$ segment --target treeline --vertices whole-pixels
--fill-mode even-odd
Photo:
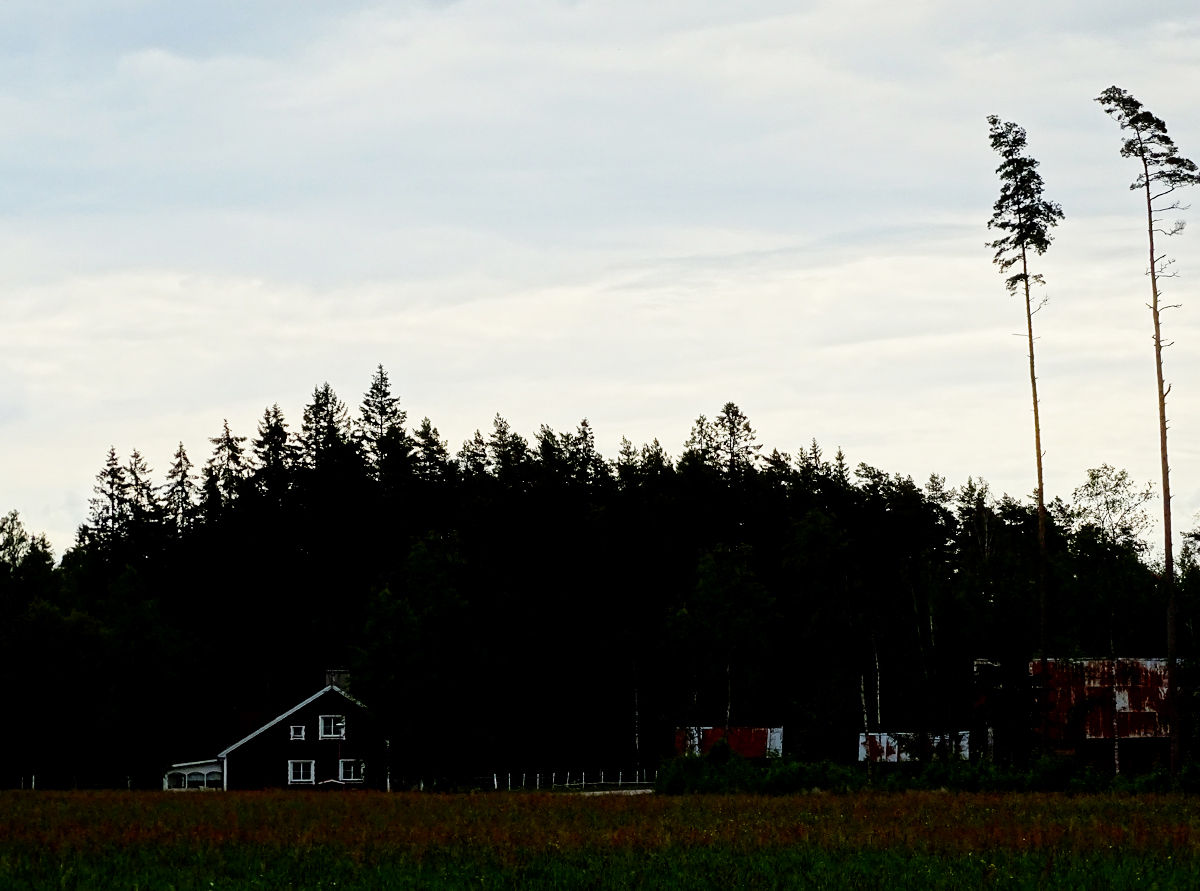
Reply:
[[[500,417],[453,452],[427,418],[410,424],[381,367],[353,413],[326,384],[316,388],[297,431],[273,405],[249,438],[224,426],[200,468],[180,444],[160,485],[142,455],[107,454],[87,520],[61,561],[11,513],[0,528],[0,645],[11,728],[3,736],[3,785],[37,774],[40,785],[156,785],[167,762],[206,758],[321,686],[326,668],[351,668],[354,692],[389,726],[396,775],[651,766],[670,751],[676,725],[784,725],[786,753],[807,760],[852,761],[862,728],[938,732],[970,726],[976,658],[999,663],[1009,690],[1025,690],[1029,660],[1038,654],[1037,511],[1033,501],[995,495],[978,479],[951,488],[936,475],[923,484],[824,452],[815,442],[791,454],[762,448],[749,421],[733,402],[697,421],[678,458],[655,442],[602,457],[586,419],[571,433],[543,427],[527,440]],[[1105,466],[1091,472],[1069,500],[1048,505],[1050,638],[1054,655],[1161,655],[1166,610],[1158,577],[1141,539],[1148,497],[1124,473]],[[1007,722],[997,728],[997,757],[1020,762],[1030,750],[1028,702],[1015,696]],[[1181,568],[1183,651],[1193,649],[1195,562],[1186,551]]]

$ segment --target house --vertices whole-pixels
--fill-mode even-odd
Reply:
[[[327,686],[217,754],[213,759],[172,764],[163,779],[163,789],[175,790],[293,788],[384,788],[388,787],[387,742],[380,739],[366,706],[347,693],[348,675],[340,671],[327,672]]]

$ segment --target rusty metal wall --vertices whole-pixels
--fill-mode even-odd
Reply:
[[[1047,676],[1044,682],[1048,737],[1052,740],[1066,742],[1084,739],[1160,738],[1168,735],[1166,698],[1166,659],[1117,658],[1113,659],[1052,659],[1047,661]],[[1035,683],[1043,683],[1040,660],[1030,662],[1030,674]]]
[[[782,728],[762,728],[730,727],[727,739],[732,752],[747,758],[781,757],[782,753]],[[675,754],[706,754],[719,739],[726,738],[725,727],[683,727],[676,730]]]

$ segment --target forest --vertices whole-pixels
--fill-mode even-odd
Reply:
[[[156,478],[144,455],[109,452],[97,476],[88,518],[61,559],[12,512],[0,521],[0,665],[16,732],[4,733],[1,787],[36,773],[39,787],[156,787],[168,762],[205,758],[320,688],[326,668],[349,668],[354,692],[388,728],[396,771],[410,777],[651,766],[670,754],[677,725],[783,726],[788,758],[852,762],[863,728],[933,733],[970,727],[977,659],[998,663],[1013,704],[1008,722],[997,728],[997,758],[1020,762],[1031,751],[1028,673],[1039,651],[1038,497],[995,494],[982,479],[914,481],[808,444],[789,452],[766,448],[734,402],[698,419],[677,457],[656,441],[602,456],[586,418],[571,432],[542,427],[527,439],[499,416],[454,451],[427,418],[411,423],[381,365],[357,407],[349,406],[326,383],[315,388],[298,427],[271,405],[250,436],[224,425],[197,466],[181,443],[164,475]],[[1161,656],[1165,650],[1166,609],[1159,565],[1143,539],[1154,491],[1108,465],[1088,471],[1072,494],[1046,502],[1047,628],[1050,656]],[[1196,559],[1191,535],[1177,563],[1179,655],[1186,667],[1195,649]]]

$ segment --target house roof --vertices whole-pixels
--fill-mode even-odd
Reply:
[[[331,684],[323,688],[316,693],[261,727],[257,730],[220,752],[217,757],[224,758],[232,751],[290,716],[319,698],[326,693],[332,691],[337,693],[356,705],[365,708],[365,705],[335,685]]]

